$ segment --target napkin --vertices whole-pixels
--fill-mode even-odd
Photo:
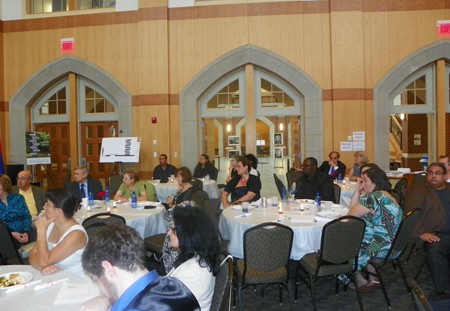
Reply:
[[[86,283],[81,284],[71,283],[64,283],[58,294],[56,299],[54,305],[70,304],[75,303],[81,304],[87,301],[100,295],[98,286],[94,283],[90,283],[86,284]]]
[[[239,215],[235,216],[235,218],[243,218],[252,216],[252,213],[246,213]]]
[[[318,222],[329,222],[341,216],[339,216],[339,215],[333,218],[328,217],[324,217],[318,216],[316,214],[315,219]]]
[[[313,215],[303,215],[305,216],[291,217],[291,222],[300,223],[311,223],[315,222],[315,216]]]
[[[67,278],[59,280],[51,281],[50,281],[44,284],[38,285],[34,287],[34,290],[37,291],[44,289],[59,283],[68,281],[68,278]]]
[[[29,287],[36,284],[41,282],[43,280],[39,280],[37,281],[31,282],[18,285],[16,285],[12,287],[7,290],[6,289],[6,293],[10,293],[24,288]]]

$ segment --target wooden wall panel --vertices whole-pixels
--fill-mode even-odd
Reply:
[[[167,7],[168,3],[168,0],[139,0],[139,8],[144,8],[161,7]]]
[[[168,94],[168,45],[167,21],[146,21],[144,22],[139,22],[138,28],[139,36],[138,44],[139,52],[138,57],[139,61],[138,72],[139,85],[138,94]]]
[[[177,168],[181,166],[181,155],[180,150],[181,152],[180,129],[180,120],[179,122],[180,106],[176,105],[169,106],[170,122],[169,126],[170,140],[170,147],[169,145],[170,150],[167,150],[168,160],[173,165]],[[175,159],[174,155],[175,151],[178,155]],[[194,168],[189,168],[192,169]]]
[[[115,52],[114,54],[117,58],[111,73],[131,94],[136,94],[138,85],[136,82],[137,77],[136,74],[138,71],[139,66],[138,51],[135,47],[138,41],[138,28],[137,24],[123,24],[115,26]]]
[[[331,38],[332,44],[333,88],[362,88],[364,85],[364,61],[362,21],[362,12],[340,12],[338,13],[331,13]]]

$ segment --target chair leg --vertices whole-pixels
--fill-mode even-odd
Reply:
[[[375,268],[377,275],[378,278],[387,304],[389,309],[391,309],[391,306],[390,301],[388,297],[387,291],[386,291],[384,282],[381,275],[380,269],[375,265],[372,266]]]
[[[279,284],[279,302],[281,306],[282,304],[282,286],[283,285]]]
[[[361,296],[359,289],[358,283],[356,279],[356,275],[354,278],[354,282],[356,290],[356,291],[358,302],[360,306],[360,310],[362,311],[364,310]]]
[[[402,276],[404,282],[407,290],[410,295],[411,293],[411,289],[407,281],[406,276],[402,267],[401,263],[399,259],[396,259],[398,266]]]
[[[241,311],[242,309],[242,286],[238,285],[238,310]]]
[[[339,287],[340,283],[339,285],[340,282],[338,278],[336,276],[335,291],[335,295],[338,296],[339,294]]]
[[[405,261],[405,264],[407,264],[412,254],[416,247],[415,244],[414,245],[413,243],[410,251]]]
[[[265,290],[268,285],[268,283],[265,283],[261,289],[261,297],[265,298],[264,297],[264,294]],[[256,286],[255,284],[255,288],[256,290]]]
[[[317,311],[317,309],[315,297],[314,287],[314,283],[313,279],[311,275],[309,275],[311,291],[311,295],[313,306],[313,310],[316,311]]]
[[[418,278],[420,274],[423,269],[424,266],[426,262],[426,259],[424,259],[421,265],[420,266],[420,267],[417,273],[414,278],[414,280],[418,280],[416,279]]]

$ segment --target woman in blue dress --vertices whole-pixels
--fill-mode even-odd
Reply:
[[[358,182],[359,190],[355,192],[351,202],[351,208],[348,215],[359,217],[365,221],[366,227],[359,254],[357,272],[357,281],[360,288],[369,289],[378,286],[378,281],[375,276],[370,275],[369,280],[365,279],[363,275],[359,273],[364,266],[371,272],[375,272],[374,268],[367,264],[372,257],[382,258],[386,257],[402,219],[402,211],[395,199],[390,195],[390,185],[384,171],[378,168],[371,168],[362,174],[360,182]]]

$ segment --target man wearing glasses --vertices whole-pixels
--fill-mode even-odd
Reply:
[[[65,186],[71,192],[74,197],[78,198],[81,203],[81,198],[88,198],[89,192],[92,192],[94,199],[97,199],[99,193],[103,191],[102,185],[100,181],[89,178],[89,172],[87,166],[79,166],[74,169],[73,174],[75,181],[70,183]]]
[[[340,173],[343,179],[344,178],[346,171],[346,165],[339,161],[340,156],[339,152],[335,151],[331,151],[329,155],[329,161],[324,161],[318,169],[318,170],[331,176],[336,179]]]
[[[446,183],[445,177],[447,172],[446,168],[442,163],[434,162],[428,168],[426,183],[417,184],[406,189],[405,212],[408,212],[417,208],[421,210],[421,215],[413,236],[418,247],[425,247],[426,253],[426,261],[432,277],[436,293],[450,299],[450,272],[448,259],[447,257],[450,252],[450,184]]]
[[[41,188],[30,184],[32,180],[32,175],[30,171],[20,171],[16,179],[17,181],[17,185],[12,187],[12,193],[19,194],[23,195],[28,208],[30,213],[32,217],[37,216],[41,212],[43,207],[46,201],[45,191]]]
[[[315,199],[317,193],[319,193],[321,200],[334,201],[334,191],[333,178],[326,173],[320,172],[317,168],[317,160],[313,157],[307,157],[303,162],[301,169],[303,175],[297,179],[296,183],[296,187],[298,190],[295,195],[295,198],[300,199]]]

